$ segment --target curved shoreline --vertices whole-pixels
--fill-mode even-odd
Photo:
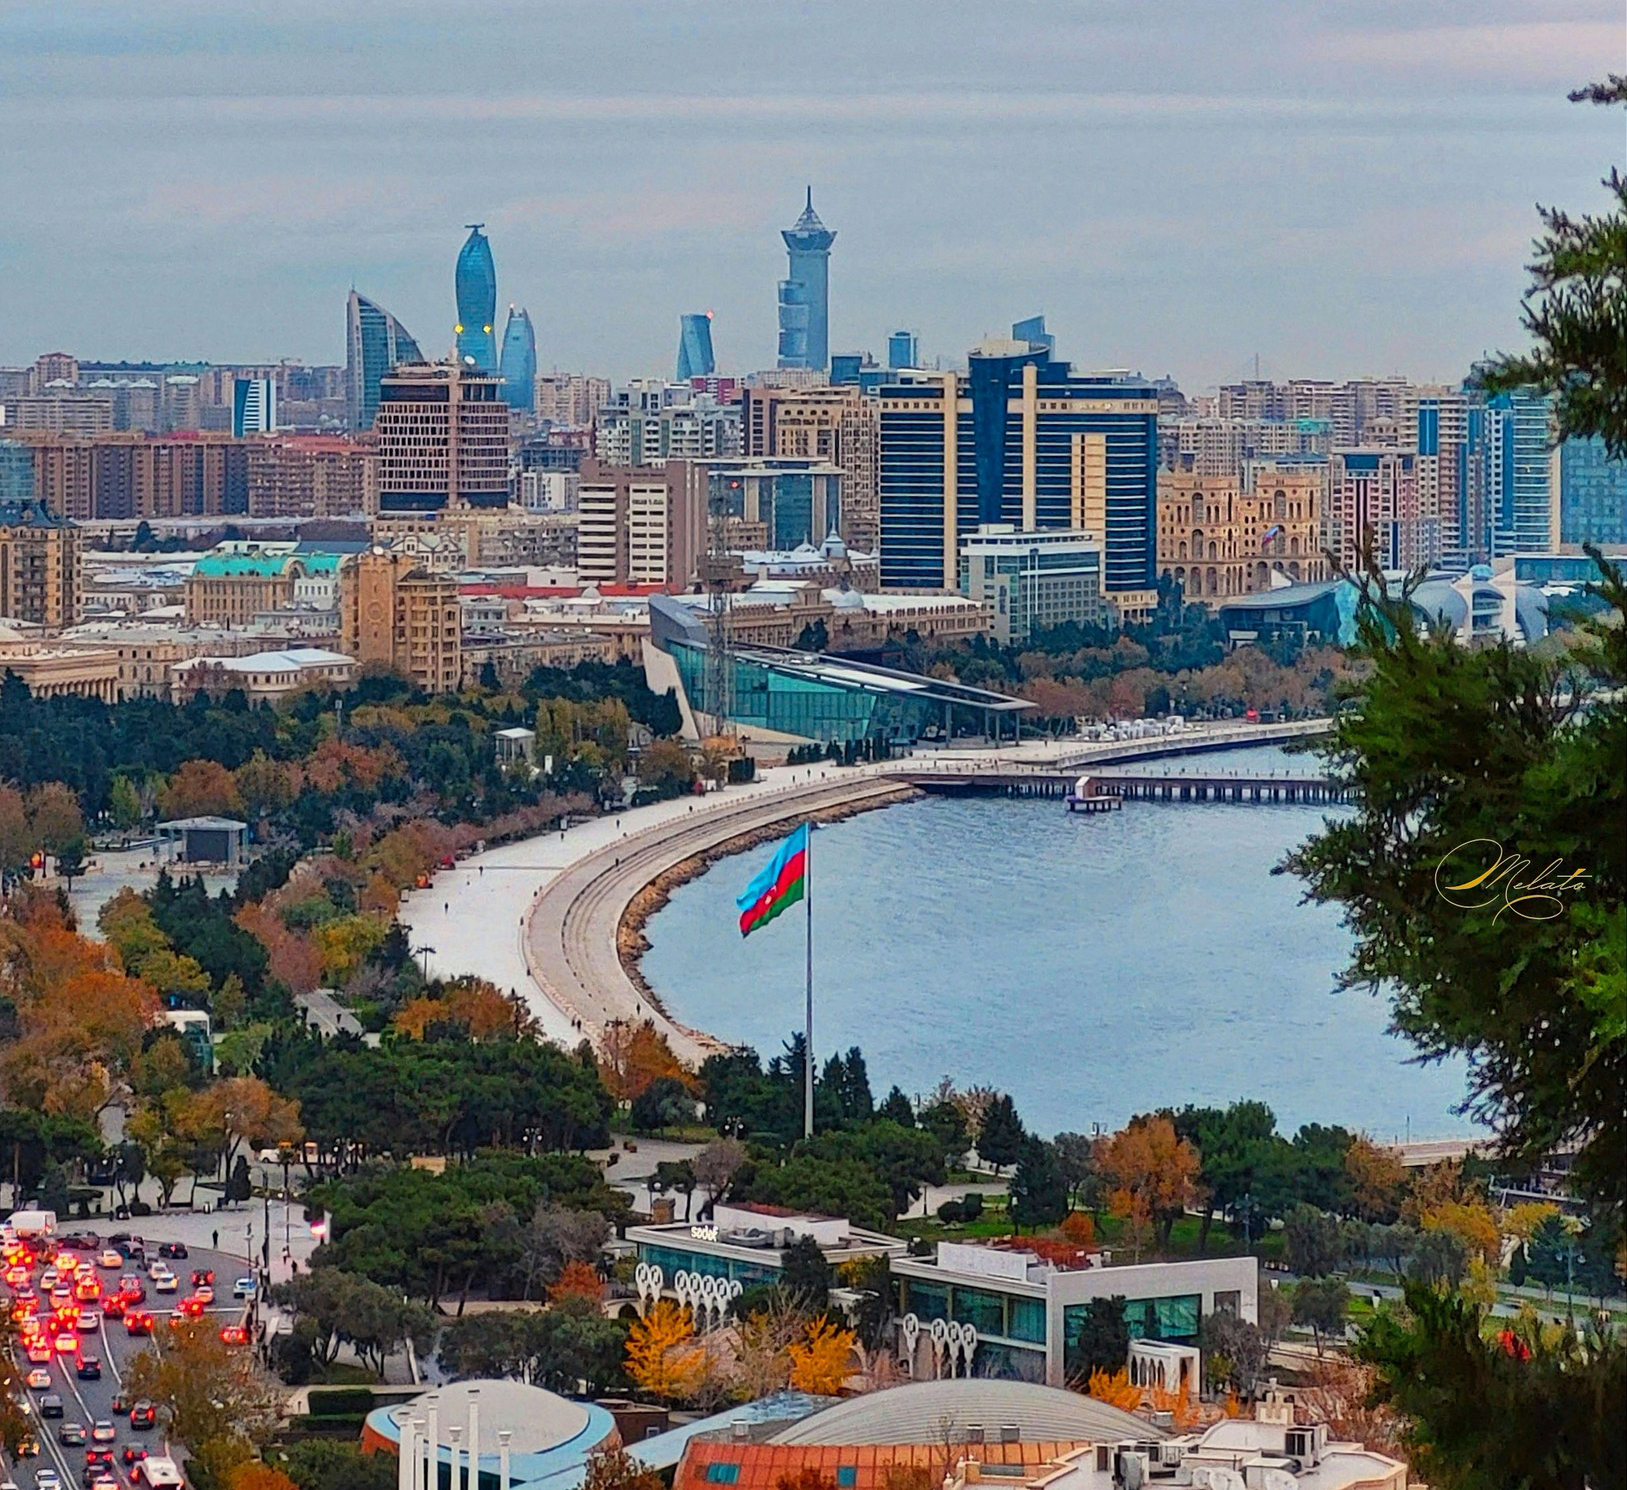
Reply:
[[[694,854],[648,882],[623,908],[616,930],[617,953],[630,980],[665,1017],[672,1018],[659,992],[653,988],[642,973],[641,961],[651,945],[644,931],[650,919],[668,904],[672,892],[701,875],[720,862],[782,838],[787,817],[739,834]],[[824,826],[925,795],[918,788],[907,788],[892,796],[853,801],[803,814],[792,814]]]

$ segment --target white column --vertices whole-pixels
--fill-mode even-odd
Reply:
[[[425,1490],[439,1490],[439,1431],[438,1398],[433,1395],[429,1398],[427,1412],[426,1470]]]
[[[469,1402],[468,1425],[469,1445],[468,1449],[469,1459],[468,1490],[479,1490],[479,1388],[471,1388],[469,1392]]]
[[[498,1490],[510,1490],[510,1450],[511,1430],[502,1429],[498,1431],[499,1449],[499,1483]]]
[[[401,1419],[398,1461],[397,1490],[415,1490],[415,1468],[413,1455],[416,1451],[416,1442],[414,1430],[414,1421],[409,1414]]]
[[[425,1479],[423,1458],[426,1441],[426,1419],[415,1416],[412,1420],[413,1440],[413,1452],[411,1474],[411,1490],[427,1490]]]
[[[461,1425],[453,1425],[448,1427],[449,1449],[449,1480],[450,1490],[461,1490],[462,1483],[461,1472],[461,1441],[463,1429]]]

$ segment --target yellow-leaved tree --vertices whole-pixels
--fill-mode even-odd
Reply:
[[[633,1321],[626,1346],[626,1363],[629,1376],[645,1392],[664,1401],[680,1401],[694,1394],[706,1375],[706,1352],[695,1340],[692,1311],[665,1299],[657,1301],[642,1318]]]
[[[789,1383],[793,1389],[815,1395],[836,1395],[855,1365],[856,1335],[852,1331],[836,1326],[826,1315],[809,1321],[803,1338],[790,1344],[787,1351],[790,1364]]]

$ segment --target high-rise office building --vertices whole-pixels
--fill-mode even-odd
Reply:
[[[35,462],[32,443],[11,439],[0,439],[0,503],[20,503],[33,501],[35,496]]]
[[[494,331],[496,308],[496,273],[490,245],[482,230],[484,224],[469,224],[470,234],[459,253],[455,266],[456,348],[459,361],[489,375],[498,372],[498,357]]]
[[[1568,438],[1560,447],[1560,542],[1568,544],[1627,544],[1627,461],[1609,459],[1601,436]]]
[[[899,370],[915,368],[919,365],[919,355],[917,338],[914,332],[899,329],[888,336],[887,366],[889,370]]]
[[[547,423],[579,427],[591,424],[601,408],[610,401],[611,384],[608,379],[586,375],[556,372],[542,375],[537,379],[536,410],[539,420]]]
[[[270,378],[243,378],[234,380],[232,387],[232,433],[235,438],[273,433],[277,426],[276,382]]]
[[[500,396],[501,380],[474,372],[464,364],[408,364],[382,379],[375,427],[378,438],[378,501],[380,513],[427,512],[461,508],[502,508],[508,505],[509,409]]]
[[[353,433],[371,430],[377,409],[381,379],[400,364],[423,362],[423,355],[416,341],[391,314],[353,289],[347,298],[345,390],[348,426]]]
[[[1370,551],[1381,569],[1410,569],[1432,565],[1439,556],[1439,521],[1421,514],[1418,501],[1417,456],[1413,451],[1391,448],[1361,447],[1335,450],[1330,458],[1329,491],[1326,527],[1329,551],[1344,565],[1358,569]]]
[[[680,336],[676,364],[676,380],[684,384],[697,377],[710,377],[716,372],[711,332],[712,312],[680,314]]]
[[[1088,533],[1102,542],[1103,593],[1123,615],[1139,615],[1155,605],[1157,392],[1148,382],[1116,374],[1082,375],[1052,357],[1041,343],[991,341],[972,351],[968,374],[906,375],[880,390],[880,533],[882,584],[897,589],[953,589],[959,576],[960,538],[987,524],[1009,524],[1017,532],[1060,530]]]
[[[778,364],[781,368],[824,371],[829,363],[828,290],[830,248],[837,234],[827,229],[813,209],[810,185],[804,211],[793,226],[781,233],[788,252],[788,276],[779,285],[778,308]]]
[[[1437,552],[1421,555],[1425,563],[1445,562],[1455,567],[1467,564],[1474,557],[1466,538],[1472,527],[1467,514],[1466,472],[1469,398],[1461,389],[1409,385],[1401,391],[1399,446],[1417,452],[1417,500],[1420,514],[1431,521],[1439,535]]]
[[[1043,349],[1047,355],[1054,353],[1055,345],[1055,337],[1046,330],[1044,315],[1040,314],[1014,323],[1012,327],[1012,340],[1026,343]]]
[[[1487,514],[1484,521],[1491,559],[1519,553],[1546,553],[1556,545],[1560,531],[1560,484],[1558,451],[1551,444],[1551,403],[1549,397],[1533,390],[1520,390],[1487,398],[1481,418],[1475,422],[1467,460],[1478,468],[1473,482]]]
[[[873,555],[878,545],[879,521],[877,505],[879,428],[878,402],[851,385],[798,390],[757,386],[744,390],[744,455],[753,457],[816,459],[830,461],[842,469],[841,535],[851,547]]]
[[[674,460],[663,467],[610,467],[590,460],[583,465],[578,495],[578,574],[585,584],[630,583],[681,590],[693,577],[706,547],[708,474],[706,466]]]
[[[504,381],[503,398],[510,408],[530,412],[534,406],[537,365],[535,333],[527,310],[510,305],[502,343],[500,370]]]

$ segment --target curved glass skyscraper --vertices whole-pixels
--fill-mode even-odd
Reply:
[[[537,363],[535,334],[528,311],[511,305],[503,336],[500,369],[504,381],[502,398],[512,409],[531,410],[534,404]]]
[[[826,370],[829,362],[828,339],[828,274],[830,249],[836,234],[826,228],[812,207],[810,185],[804,211],[792,227],[781,233],[788,252],[788,278],[779,283],[778,310],[778,367],[788,369]]]
[[[372,429],[379,400],[381,379],[399,364],[424,361],[419,345],[399,322],[383,308],[352,290],[347,300],[347,337],[346,393],[349,429],[359,433]]]
[[[457,256],[455,272],[455,295],[457,308],[456,349],[460,362],[470,359],[481,373],[494,374],[498,371],[498,357],[494,331],[496,302],[496,273],[489,242],[482,231],[484,224],[470,224],[470,235]]]
[[[696,377],[710,376],[716,372],[711,333],[712,312],[684,314],[680,316],[680,338],[676,367],[676,381],[687,382]]]

